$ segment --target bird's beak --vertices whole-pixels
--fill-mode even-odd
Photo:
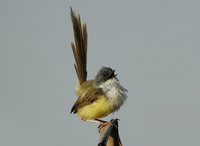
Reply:
[[[114,79],[117,75],[116,73],[115,75],[115,70],[113,70],[113,77]]]

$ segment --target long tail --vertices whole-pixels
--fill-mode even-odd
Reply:
[[[74,42],[71,43],[72,48],[76,64],[75,62],[74,66],[79,80],[80,85],[81,84],[85,81],[86,81],[87,75],[87,69],[86,71],[87,63],[87,29],[86,24],[83,24],[82,26],[80,16],[75,14],[71,7],[70,6],[71,14],[71,18],[73,27],[74,37]]]

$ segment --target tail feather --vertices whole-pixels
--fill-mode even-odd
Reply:
[[[74,42],[71,43],[72,49],[76,64],[75,62],[74,66],[79,80],[80,85],[81,84],[85,81],[86,81],[87,77],[87,68],[86,70],[87,64],[87,29],[86,24],[83,24],[82,26],[80,16],[75,14],[71,7],[70,6],[71,13],[71,17],[73,28],[74,38]]]

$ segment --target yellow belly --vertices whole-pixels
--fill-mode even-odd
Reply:
[[[89,105],[82,107],[78,109],[77,113],[81,118],[82,120],[95,119],[99,118],[104,117],[111,113],[110,105],[109,102],[106,97],[102,96],[104,97],[101,98],[95,102]]]

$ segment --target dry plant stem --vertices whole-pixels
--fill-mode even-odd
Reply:
[[[113,124],[111,125],[112,124],[103,125],[99,125],[98,129],[100,134],[100,141],[98,145],[99,146],[122,146],[122,144],[119,136],[118,127],[118,119],[112,119],[110,122]]]

